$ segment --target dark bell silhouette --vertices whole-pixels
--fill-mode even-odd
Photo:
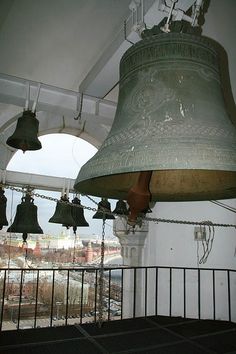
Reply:
[[[36,117],[35,113],[29,110],[25,110],[20,118],[18,118],[16,128],[13,134],[7,139],[6,143],[10,146],[17,149],[21,149],[24,152],[28,150],[38,150],[42,148],[41,142],[39,141],[38,136],[38,132],[39,122],[36,118]]]
[[[37,214],[37,206],[33,205],[34,199],[27,193],[24,198],[23,196],[21,200],[21,204],[17,206],[16,214],[14,220],[12,224],[7,230],[7,232],[23,233],[23,240],[26,241],[27,235],[28,233],[37,234],[41,234],[44,232],[41,228],[38,223]]]
[[[114,210],[113,209],[113,213],[114,213],[118,215],[128,215],[129,213],[126,203],[122,200],[118,200],[116,204],[116,206]]]
[[[73,207],[72,205],[72,216],[74,220],[75,224],[73,227],[73,230],[75,234],[78,226],[82,227],[86,227],[89,226],[89,225],[84,216],[84,211],[82,207]],[[78,197],[75,197],[72,201],[72,203],[77,205],[81,205],[81,203]]]
[[[72,214],[72,208],[70,204],[63,203],[63,201],[65,202],[69,202],[69,200],[67,196],[65,195],[61,197],[61,201],[58,201],[56,207],[54,214],[49,220],[49,222],[54,223],[62,224],[64,226],[68,228],[72,226],[76,226]]]
[[[98,209],[96,213],[94,214],[93,218],[96,219],[103,219],[101,220],[110,219],[115,219],[111,212],[111,206],[107,199],[106,198],[102,198],[102,199],[98,204]]]
[[[5,195],[4,196],[4,191],[0,186],[0,230],[1,230],[3,226],[7,226],[8,224],[8,222],[6,216],[6,209],[7,199]]]
[[[73,207],[72,205],[72,216],[75,222],[75,226],[89,226],[89,225],[84,216],[84,211],[82,207]],[[81,205],[81,203],[78,197],[75,197],[72,201],[72,203],[77,205]]]

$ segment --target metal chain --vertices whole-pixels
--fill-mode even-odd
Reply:
[[[110,215],[117,216],[117,214],[100,206],[99,205],[100,210],[106,212],[106,214]],[[99,204],[99,203],[94,200],[91,196],[87,195],[82,195],[86,197],[95,204],[96,204],[97,208]],[[106,222],[105,223],[107,226],[112,228],[110,224]]]
[[[98,313],[98,324],[99,328],[101,328],[103,321],[103,305],[104,285],[104,261],[105,241],[105,217],[103,217],[102,231],[101,250],[101,255],[99,273],[99,294]]]
[[[92,197],[88,195],[83,195],[85,196],[96,205],[98,206],[98,204]]]
[[[91,196],[85,195],[83,196],[85,196],[91,201],[96,204],[97,208],[99,206],[99,209],[109,215],[117,216],[117,214],[113,212],[112,212],[109,210],[100,205],[100,206],[98,205],[100,204],[96,202]]]
[[[208,223],[200,221],[190,221],[182,220],[168,219],[156,218],[144,217],[143,220],[150,221],[156,223],[172,223],[176,224],[195,225],[208,225]],[[72,205],[70,206],[86,209],[95,212],[97,211],[97,209],[79,204],[73,204],[73,203],[48,196],[43,195],[38,193],[34,193],[32,189],[31,194],[33,196],[52,201]],[[0,184],[0,187],[22,193],[24,193],[27,191],[27,187],[25,187],[19,188],[3,184]],[[235,224],[234,224],[212,223],[212,226],[219,227],[231,227],[236,228],[236,224]],[[97,205],[98,203],[92,199],[92,198],[87,195],[85,196],[92,201]],[[106,213],[116,216],[116,214],[111,212],[106,211]]]
[[[56,198],[37,193],[34,192],[32,187],[32,189],[30,192],[31,195],[39,198],[44,199],[55,202],[59,202],[59,203],[71,205],[71,206],[85,209],[96,212],[97,210],[98,209],[79,204],[75,204],[68,201],[63,200]],[[18,188],[13,186],[2,184],[0,184],[0,187],[14,191],[18,192],[23,193],[27,192],[27,187]]]

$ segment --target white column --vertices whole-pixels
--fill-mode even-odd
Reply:
[[[134,228],[127,225],[127,218],[122,216],[114,220],[113,225],[113,229],[114,233],[118,238],[122,248],[121,250],[121,254],[123,258],[123,264],[127,266],[136,267],[133,269],[124,269],[123,276],[123,317],[126,318],[144,316],[145,300],[145,269],[137,268],[143,266],[143,253],[148,232],[148,223],[144,221],[141,226],[137,225]]]

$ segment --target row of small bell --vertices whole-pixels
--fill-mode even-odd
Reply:
[[[39,225],[37,215],[37,206],[34,205],[34,200],[28,192],[22,199],[21,197],[21,204],[17,205],[16,214],[13,223],[6,231],[9,232],[22,233],[25,242],[28,233],[35,234],[42,234],[43,231]],[[64,203],[69,201],[68,197],[65,195],[61,197],[61,201],[57,202],[55,213],[49,220],[49,222],[62,224],[68,228],[72,226],[75,233],[77,226],[89,226],[88,222],[85,220],[83,208]],[[118,201],[112,214],[111,210],[111,206],[106,198],[103,198],[98,204],[98,209],[93,218],[96,219],[113,219],[115,218],[113,214],[122,215],[128,215],[129,211],[125,202],[121,200]],[[4,195],[4,191],[0,188],[0,227],[9,225],[6,218],[6,203],[7,199]],[[72,200],[72,204],[81,205],[80,199],[76,197]]]
[[[83,208],[74,207],[70,204],[62,203],[65,202],[69,202],[69,198],[65,195],[61,197],[61,201],[57,202],[56,208],[53,216],[49,220],[48,222],[61,224],[66,227],[89,226],[87,222],[84,217],[84,213]],[[98,208],[96,213],[94,214],[93,219],[115,219],[113,214],[122,215],[128,215],[128,210],[125,202],[121,200],[118,201],[115,208],[113,212],[111,212],[111,206],[109,202],[106,198],[102,198],[102,199],[98,204]],[[72,201],[73,204],[81,205],[80,201],[76,196]]]
[[[26,196],[22,198],[21,204],[17,206],[16,214],[12,225],[8,228],[7,232],[28,233],[35,233],[33,234],[44,233],[38,223],[37,216],[37,207],[33,203],[33,198],[27,193]],[[83,227],[89,225],[84,216],[84,212],[82,207],[74,207],[70,204],[62,203],[65,202],[70,202],[66,195],[61,197],[61,202],[57,202],[57,203],[54,215],[49,220],[50,223],[58,223],[68,228],[72,226],[75,232],[78,226]],[[98,209],[93,218],[96,219],[114,219],[111,210],[111,206],[106,198],[102,198],[101,202],[98,203]],[[3,226],[7,226],[8,222],[6,216],[6,205],[7,199],[4,195],[4,191],[0,187],[0,230]],[[113,213],[119,215],[128,215],[129,212],[125,202],[120,199],[117,203]],[[81,205],[79,198],[75,197],[71,202],[76,205]]]
[[[85,227],[89,225],[85,219],[83,209],[82,207],[73,206],[73,205],[65,203],[65,202],[69,202],[69,198],[65,195],[63,196],[62,196],[60,201],[57,202],[56,208],[54,214],[49,220],[50,223],[56,223],[61,224],[67,228],[71,227],[75,228],[79,226]],[[76,197],[72,200],[72,204],[79,205],[81,205],[80,200]]]
[[[57,223],[61,224],[66,227],[89,226],[89,225],[85,219],[83,209],[84,208],[74,207],[68,204],[62,202],[69,202],[69,198],[65,195],[61,197],[61,202],[57,202],[56,209],[54,215],[48,221],[52,223]],[[97,212],[93,216],[94,219],[114,219],[114,215],[112,215],[111,208],[110,204],[106,198],[102,198],[102,199],[98,204],[98,208]],[[125,201],[119,200],[116,205],[116,207],[113,213],[119,215],[128,215],[128,211]],[[76,196],[72,201],[73,204],[81,205],[80,201]]]
[[[98,204],[98,209],[94,216],[92,217],[95,219],[113,219],[115,218],[113,214],[115,214],[121,216],[125,216],[129,215],[130,211],[127,207],[127,206],[126,202],[122,200],[118,200],[116,204],[115,208],[112,213],[111,210],[111,206],[107,199],[106,198],[102,198],[102,199]],[[143,210],[139,213],[144,215],[151,212],[151,210],[149,207]]]
[[[33,203],[33,198],[27,193],[25,197],[22,197],[21,202],[17,207],[16,214],[14,220],[12,224],[7,230],[7,232],[23,233],[23,240],[26,241],[27,235],[29,233],[36,234],[40,234],[44,233],[38,223],[37,214],[37,207]],[[53,216],[48,222],[63,224],[61,225],[68,227],[72,226],[75,233],[77,226],[90,226],[87,222],[84,217],[83,208],[78,207],[74,207],[69,204],[58,202],[56,208],[56,210]],[[8,224],[6,217],[6,197],[3,195],[4,191],[0,189],[0,227]],[[80,201],[76,196],[72,202],[73,204],[80,205]],[[66,195],[60,198],[62,202],[69,202],[69,200]]]

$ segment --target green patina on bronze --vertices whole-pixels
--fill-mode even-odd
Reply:
[[[108,135],[96,155],[82,167],[75,183],[75,189],[82,193],[118,199],[126,199],[128,191],[136,182],[140,171],[153,171],[150,186],[152,200],[175,201],[220,199],[236,197],[236,129],[228,117],[223,99],[218,60],[218,52],[210,39],[198,35],[186,33],[162,33],[157,29],[152,33],[144,34],[142,40],[130,48],[124,55],[120,64],[120,85],[118,105],[113,125]]]

